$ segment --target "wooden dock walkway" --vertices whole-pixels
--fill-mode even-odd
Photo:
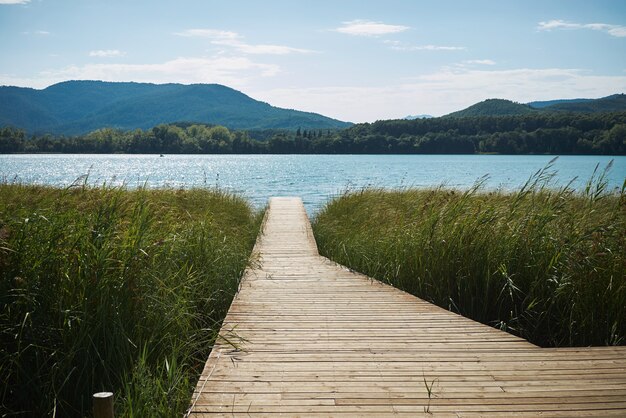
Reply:
[[[299,198],[273,198],[255,249],[259,256],[258,265],[247,270],[221,330],[220,337],[209,358],[193,395],[190,416],[389,416],[394,415],[419,416],[626,416],[626,347],[545,349],[537,347],[522,339],[462,317],[340,266],[319,255],[305,210]]]

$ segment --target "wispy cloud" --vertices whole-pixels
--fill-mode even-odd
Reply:
[[[219,56],[198,58],[192,57],[183,57],[161,63],[147,64],[89,64],[81,66],[70,66],[58,69],[52,69],[44,71],[31,78],[23,78],[12,76],[8,74],[0,74],[0,84],[36,87],[45,87],[54,83],[70,79],[83,80],[128,81],[159,83],[215,83],[224,84],[235,87],[242,87],[254,79],[275,76],[280,73],[280,68],[276,65],[255,62],[245,57],[228,57]]]
[[[615,25],[604,23],[589,23],[585,24],[569,22],[562,20],[552,20],[545,22],[539,22],[538,26],[538,30],[548,31],[553,30],[566,30],[585,29],[601,31],[615,37],[626,37],[626,26]]]
[[[24,35],[32,35],[43,36],[47,36],[51,34],[49,31],[41,30],[37,30],[33,31],[28,31],[20,32]]]
[[[183,31],[174,33],[175,35],[185,37],[196,37],[214,39],[238,39],[242,36],[235,32],[229,31],[210,29],[188,29]]]
[[[387,40],[383,42],[388,45],[390,49],[397,51],[453,51],[466,50],[466,47],[454,46],[450,46],[434,45],[430,44],[426,45],[410,45],[402,43],[398,41],[393,41]]]
[[[299,54],[307,54],[316,52],[311,50],[291,47],[282,45],[262,44],[248,44],[235,40],[216,40],[211,42],[212,44],[217,45],[231,47],[240,52],[245,54],[268,55],[284,55],[296,53]]]
[[[391,49],[401,51],[419,51],[423,50],[430,51],[454,51],[465,50],[465,47],[453,46],[428,45],[427,45],[419,45],[415,46],[392,46]]]
[[[88,55],[91,57],[109,58],[116,57],[120,57],[125,55],[125,53],[119,50],[92,50],[94,51],[90,51]]]
[[[249,44],[244,42],[242,36],[236,32],[212,29],[188,29],[181,32],[174,33],[175,35],[185,37],[205,38],[210,40],[210,43],[214,45],[229,47],[243,54],[266,55],[306,54],[316,52],[311,50],[280,45],[266,44]]]
[[[342,22],[342,26],[341,26],[332,30],[341,33],[356,36],[367,36],[374,37],[402,32],[411,29],[408,26],[387,24],[379,22],[364,20],[353,20],[351,21]]]
[[[8,5],[19,4],[26,4],[30,2],[32,0],[0,0],[0,5],[4,4]]]
[[[496,65],[496,62],[492,60],[488,59],[478,59],[476,60],[469,60],[463,61],[463,64],[472,65],[487,65],[491,66]]]

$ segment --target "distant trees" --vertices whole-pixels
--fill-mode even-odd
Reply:
[[[21,130],[16,129],[8,127],[4,128],[0,128],[0,153],[22,152],[24,148],[25,133]]]
[[[108,128],[73,137],[42,135],[29,137],[21,130],[13,128],[0,128],[0,153],[39,152],[78,153],[165,153],[180,154],[270,153],[387,154],[391,153],[412,154],[468,154],[477,153],[526,154],[599,154],[626,155],[626,112],[585,114],[535,112],[527,115],[509,116],[490,116],[383,121],[361,124],[342,130],[295,130],[230,131],[227,127],[198,124],[173,124],[159,125],[147,130],[122,131]]]

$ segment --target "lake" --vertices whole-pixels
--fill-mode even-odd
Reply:
[[[0,177],[4,180],[60,186],[67,186],[87,175],[89,184],[125,185],[135,187],[146,184],[150,187],[219,187],[243,195],[258,207],[264,205],[270,196],[301,195],[309,213],[313,213],[328,199],[348,189],[357,189],[368,186],[389,188],[446,186],[462,189],[470,187],[481,177],[489,175],[484,186],[491,189],[501,188],[509,190],[519,188],[532,174],[546,165],[555,156],[463,155],[167,155],[163,157],[156,155],[0,155]],[[626,156],[562,156],[554,163],[553,170],[557,173],[552,183],[556,188],[577,177],[572,186],[581,189],[598,163],[602,167],[614,160],[608,179],[612,188],[621,187],[626,177]]]

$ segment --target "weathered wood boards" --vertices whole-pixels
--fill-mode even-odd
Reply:
[[[626,416],[626,347],[542,349],[524,340],[457,315],[335,264],[319,255],[302,202],[297,198],[272,198],[263,233],[254,247],[259,259],[254,267],[247,270],[239,292],[232,305],[221,330],[220,337],[207,362],[192,399],[191,416],[373,416],[397,415],[418,416]]]

